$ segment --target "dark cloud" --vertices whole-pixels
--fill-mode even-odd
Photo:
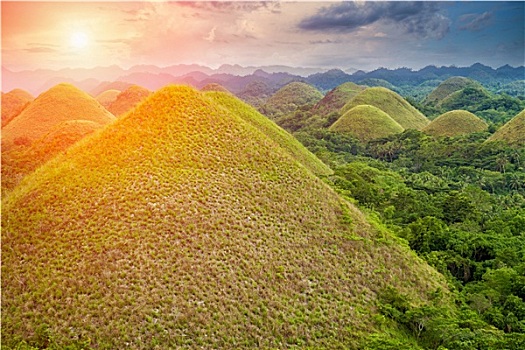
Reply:
[[[491,22],[492,16],[492,12],[485,12],[481,14],[467,14],[460,17],[459,20],[460,24],[459,29],[462,30],[475,31],[479,31],[483,29],[488,26]]]
[[[345,2],[321,8],[318,13],[301,21],[298,26],[303,30],[321,31],[352,32],[364,26],[379,22],[392,23],[400,27],[408,33],[421,37],[428,37],[441,38],[448,32],[450,25],[450,20],[440,13],[438,3],[432,2],[412,2],[398,1],[390,2],[366,2],[362,3],[352,2]]]

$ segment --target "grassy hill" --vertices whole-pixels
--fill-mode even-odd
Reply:
[[[210,91],[214,91],[221,92],[230,93],[230,91],[221,85],[217,83],[210,83],[201,88],[201,91],[205,91],[203,92]]]
[[[494,133],[487,141],[502,141],[514,146],[525,146],[525,110],[523,110]]]
[[[133,85],[120,93],[112,103],[108,106],[108,110],[114,115],[118,117],[129,111],[151,94],[149,90],[139,86]]]
[[[451,110],[463,108],[480,103],[486,101],[490,101],[492,98],[489,92],[481,86],[469,86],[457,91],[452,93],[436,104],[436,107],[441,108],[447,110]]]
[[[352,98],[360,92],[366,88],[351,82],[347,82],[338,86],[330,91],[316,104],[314,106],[311,111],[314,115],[315,114],[322,116],[328,116],[330,113],[337,112]]]
[[[35,98],[28,92],[20,89],[15,89],[9,92],[1,95],[1,117],[2,127],[9,123],[12,119],[19,115]]]
[[[487,123],[475,115],[467,111],[461,110],[452,110],[454,111],[447,112],[441,115],[424,128],[421,130],[426,133],[435,136],[450,136],[448,137],[456,136],[478,132],[486,131],[488,127]]]
[[[370,105],[380,109],[387,114],[405,129],[415,129],[420,130],[429,123],[429,120],[420,112],[399,95],[392,91],[383,87],[372,87],[364,90],[349,101],[341,110],[341,115],[347,112],[351,109],[359,105]]]
[[[329,129],[330,130],[349,134],[357,138],[362,141],[368,141],[389,136],[394,134],[403,132],[404,128],[387,114],[378,108],[368,105],[358,105],[347,112],[336,121]]]
[[[99,103],[107,109],[117,98],[121,91],[119,90],[114,89],[110,89],[103,92],[97,95],[95,98]]]
[[[2,129],[2,143],[3,149],[8,149],[15,145],[28,145],[32,142],[45,136],[56,125],[63,122],[73,120],[85,120],[94,122],[103,125],[107,124],[115,120],[115,117],[104,108],[92,97],[70,84],[59,84],[38,96],[22,113]]]
[[[273,132],[265,133],[259,115],[236,110],[235,99],[223,93],[201,93],[187,87],[167,87],[159,90],[132,111],[94,135],[85,138],[31,174],[2,202],[2,346],[8,348],[25,343],[39,348],[51,343],[58,348],[87,345],[94,348],[131,349],[158,348],[356,348],[366,342],[370,333],[387,331],[388,325],[381,322],[376,305],[377,293],[388,285],[422,302],[443,285],[438,275],[411,252],[389,239],[387,233],[371,227],[357,209],[343,200],[276,141]]]
[[[308,84],[300,82],[292,82],[279,89],[276,93],[272,95],[260,109],[262,113],[271,118],[276,118],[285,114],[293,112],[299,108],[305,106],[313,105],[320,101],[324,97],[322,93],[314,87]]]
[[[471,79],[463,77],[452,77],[447,79],[441,83],[427,96],[423,102],[423,104],[431,104],[435,105],[444,100],[448,96],[453,93],[461,90],[467,87],[482,87],[479,83]]]

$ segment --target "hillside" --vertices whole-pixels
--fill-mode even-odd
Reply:
[[[117,98],[121,91],[119,90],[114,89],[110,89],[103,92],[97,95],[95,98],[101,105],[107,109]]]
[[[451,110],[463,108],[485,102],[491,101],[492,99],[489,93],[481,86],[469,86],[457,91],[450,94],[442,100],[437,103],[435,106],[446,110]]]
[[[108,107],[108,111],[110,111],[114,116],[118,117],[129,111],[151,94],[150,91],[142,87],[134,85],[123,91],[116,97],[115,101],[111,103]]]
[[[32,95],[26,91],[19,89],[15,89],[9,92],[1,95],[1,115],[2,127],[9,123],[12,119],[19,115],[34,99]]]
[[[424,128],[421,131],[433,136],[447,136],[449,137],[463,135],[478,132],[486,131],[488,127],[487,123],[475,115],[467,111],[461,110],[455,110],[448,112],[441,115]]]
[[[429,120],[420,112],[412,106],[404,99],[396,93],[383,87],[372,87],[364,90],[349,101],[341,110],[341,114],[345,113],[356,106],[361,105],[370,105],[378,108],[387,114],[405,129],[415,129],[420,130],[429,123]]]
[[[69,84],[59,84],[38,96],[22,113],[2,129],[2,143],[3,149],[7,149],[15,145],[27,145],[36,140],[46,135],[56,125],[63,122],[73,120],[82,120],[91,121],[103,125],[105,125],[115,120],[115,117],[99,104],[95,99],[84,92]]]
[[[525,146],[525,110],[523,110],[494,133],[487,141],[502,141],[510,145],[515,146]]]
[[[338,86],[330,91],[316,104],[314,106],[311,111],[314,115],[315,114],[322,116],[328,116],[330,113],[337,112],[352,98],[358,94],[358,93],[366,88],[351,82],[347,82]]]
[[[358,105],[347,112],[336,121],[328,130],[349,134],[364,142],[389,136],[394,134],[403,132],[404,128],[387,114],[381,110],[373,106],[367,105]]]
[[[423,104],[430,104],[435,105],[444,100],[448,96],[453,93],[461,90],[467,87],[481,87],[481,85],[477,82],[468,78],[462,77],[452,77],[447,79],[441,83],[427,96],[423,102]]]
[[[2,204],[2,274],[16,278],[2,278],[2,345],[11,348],[23,341],[39,348],[50,342],[57,348],[88,345],[94,348],[283,348],[287,347],[354,348],[366,343],[370,333],[387,331],[376,308],[377,293],[388,286],[421,302],[443,286],[439,275],[405,248],[389,239],[388,233],[370,227],[356,208],[346,202],[296,160],[271,137],[216,101],[231,98],[226,95],[205,95],[188,87],[163,87],[121,119],[81,141],[28,176]]]
[[[208,91],[214,91],[221,92],[230,93],[228,89],[227,89],[221,85],[216,83],[211,83],[202,87],[200,90],[205,92]]]
[[[262,113],[271,118],[276,118],[285,114],[293,112],[302,107],[305,106],[313,105],[318,102],[323,98],[323,94],[319,90],[308,84],[300,82],[292,82],[281,88],[271,96],[269,98],[264,105],[260,107]]]

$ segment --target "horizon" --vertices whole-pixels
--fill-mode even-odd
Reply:
[[[85,69],[116,66],[125,69],[143,65],[153,65],[160,68],[178,65],[200,65],[216,69],[223,65],[238,65],[242,67],[254,67],[278,65],[298,68],[356,70],[370,71],[380,68],[395,69],[408,67],[415,71],[428,66],[445,67],[469,67],[477,62],[495,69],[508,64],[513,67],[521,66],[525,60],[524,37],[525,4],[521,2],[421,2],[256,2],[83,2],[8,2],[2,1],[2,67],[14,72],[38,70]]]

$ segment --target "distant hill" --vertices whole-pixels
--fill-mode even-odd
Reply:
[[[2,127],[9,123],[12,119],[19,115],[35,98],[28,92],[20,89],[14,89],[7,93],[1,93],[1,115]]]
[[[274,91],[269,85],[262,81],[257,80],[249,83],[245,86],[243,90],[236,94],[236,96],[254,107],[258,107],[264,104],[268,99],[274,92]]]
[[[474,105],[480,103],[484,101],[488,101],[492,99],[491,95],[481,86],[468,86],[458,91],[456,91],[450,94],[436,104],[437,107],[442,108],[446,110],[451,110],[463,108],[467,106]]]
[[[329,129],[330,130],[349,134],[362,141],[368,141],[389,136],[394,134],[403,132],[404,128],[387,114],[378,108],[370,105],[359,105],[354,107],[340,117]]]
[[[107,109],[115,116],[120,116],[129,111],[151,94],[151,92],[145,88],[139,86],[133,85],[128,88],[117,95],[116,99],[109,105]]]
[[[459,91],[467,87],[480,87],[481,85],[477,82],[467,78],[461,77],[451,77],[441,83],[427,96],[423,102],[423,104],[430,104],[435,105],[441,102],[448,96],[455,92]]]
[[[272,118],[274,118],[294,111],[301,107],[306,106],[313,105],[320,101],[324,96],[319,90],[308,84],[300,82],[292,82],[283,87],[270,97],[264,105],[259,108],[266,115]]]
[[[364,90],[349,101],[341,110],[342,115],[351,109],[359,105],[370,105],[378,108],[387,114],[405,129],[415,129],[420,130],[430,122],[422,113],[417,110],[404,99],[396,93],[383,87],[372,87]]]
[[[391,90],[394,91],[396,90],[396,86],[389,82],[383,79],[373,78],[367,78],[362,80],[361,81],[360,79],[359,84],[370,87],[383,87]]]
[[[221,92],[230,93],[228,89],[227,89],[221,85],[216,83],[210,83],[201,88],[201,91],[205,91],[203,92],[210,91],[214,91]]]
[[[123,91],[132,86],[134,85],[132,84],[127,82],[117,81],[110,82],[108,81],[104,81],[106,82],[102,82],[96,87],[92,90],[90,90],[90,92],[93,96],[97,96],[105,91],[112,90],[114,90]]]
[[[2,203],[2,274],[14,278],[2,278],[2,345],[9,348],[22,343],[40,347],[51,338],[55,348],[80,348],[83,341],[93,348],[130,349],[153,348],[357,348],[365,345],[370,334],[392,331],[377,310],[378,294],[388,286],[423,303],[438,291],[446,291],[445,280],[407,248],[371,226],[354,206],[348,203],[261,130],[213,97],[185,87],[169,87],[159,90],[123,118],[78,143],[28,176]]]
[[[85,120],[104,125],[114,121],[115,117],[97,102],[94,98],[70,84],[59,84],[38,96],[32,103],[23,110],[21,114],[4,127],[2,131],[2,146],[8,148],[15,145],[27,145],[49,133],[54,126],[60,123],[71,120]]]
[[[347,82],[340,85],[330,91],[316,104],[314,106],[311,111],[314,115],[315,114],[322,116],[327,116],[333,112],[338,112],[349,100],[355,96],[361,91],[366,88],[351,82]]]
[[[511,145],[521,147],[525,146],[525,110],[523,110],[513,118],[495,132],[486,142],[497,141],[502,141]]]
[[[422,129],[423,132],[435,136],[450,136],[448,137],[456,136],[478,132],[486,131],[488,127],[487,123],[475,115],[467,111],[461,110],[454,110],[445,113],[436,118],[428,125]]]
[[[107,109],[117,98],[121,91],[115,89],[111,89],[103,92],[97,95],[95,98],[99,103]]]

